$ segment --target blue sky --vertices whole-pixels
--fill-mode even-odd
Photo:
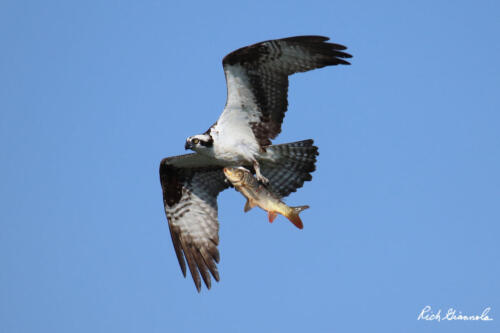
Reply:
[[[500,328],[500,130],[500,5],[494,1],[308,1],[240,2],[96,1],[3,1],[0,5],[0,171],[2,182],[0,189],[0,332],[10,332],[395,332],[498,332]],[[219,196],[221,281],[198,295],[192,281],[182,277],[172,246],[162,202],[157,166],[163,157],[184,153],[185,137],[202,132],[215,121],[224,106],[226,90],[221,64],[222,57],[232,50],[258,41],[303,34],[320,34],[349,47],[353,66],[329,68],[291,77],[289,108],[278,143],[313,138],[321,150],[313,180],[286,200],[291,205],[311,205],[302,215],[305,228],[300,232],[281,216],[270,225],[264,212],[256,209],[243,214],[244,199],[231,189]],[[492,322],[417,322],[418,313],[427,305],[444,312],[451,307],[470,315],[491,307]]]

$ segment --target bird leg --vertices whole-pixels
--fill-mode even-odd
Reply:
[[[268,184],[269,180],[261,174],[260,170],[260,166],[258,162],[255,159],[253,162],[253,166],[256,173],[256,176],[257,180],[258,180],[264,184]]]

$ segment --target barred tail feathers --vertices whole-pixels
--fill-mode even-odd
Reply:
[[[313,145],[313,140],[306,140],[297,142],[275,145],[266,147],[267,154],[272,157],[272,160],[263,160],[261,163],[261,173],[269,179],[269,188],[272,192],[281,197],[285,197],[299,188],[302,187],[304,182],[312,179],[311,173],[315,170],[316,157],[318,156],[318,147]]]

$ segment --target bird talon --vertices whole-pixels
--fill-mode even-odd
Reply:
[[[267,185],[269,182],[269,180],[265,177],[261,175],[257,175],[257,180],[259,180],[262,184]]]

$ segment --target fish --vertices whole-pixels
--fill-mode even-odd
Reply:
[[[268,189],[255,178],[249,170],[243,167],[225,167],[223,171],[227,179],[234,187],[238,191],[245,197],[248,199],[244,207],[244,212],[247,212],[256,206],[257,206],[268,212],[268,217],[270,224],[274,221],[278,213],[285,217],[295,225],[298,229],[303,229],[303,224],[298,214],[309,207],[308,205],[293,207],[287,205],[277,196]]]

